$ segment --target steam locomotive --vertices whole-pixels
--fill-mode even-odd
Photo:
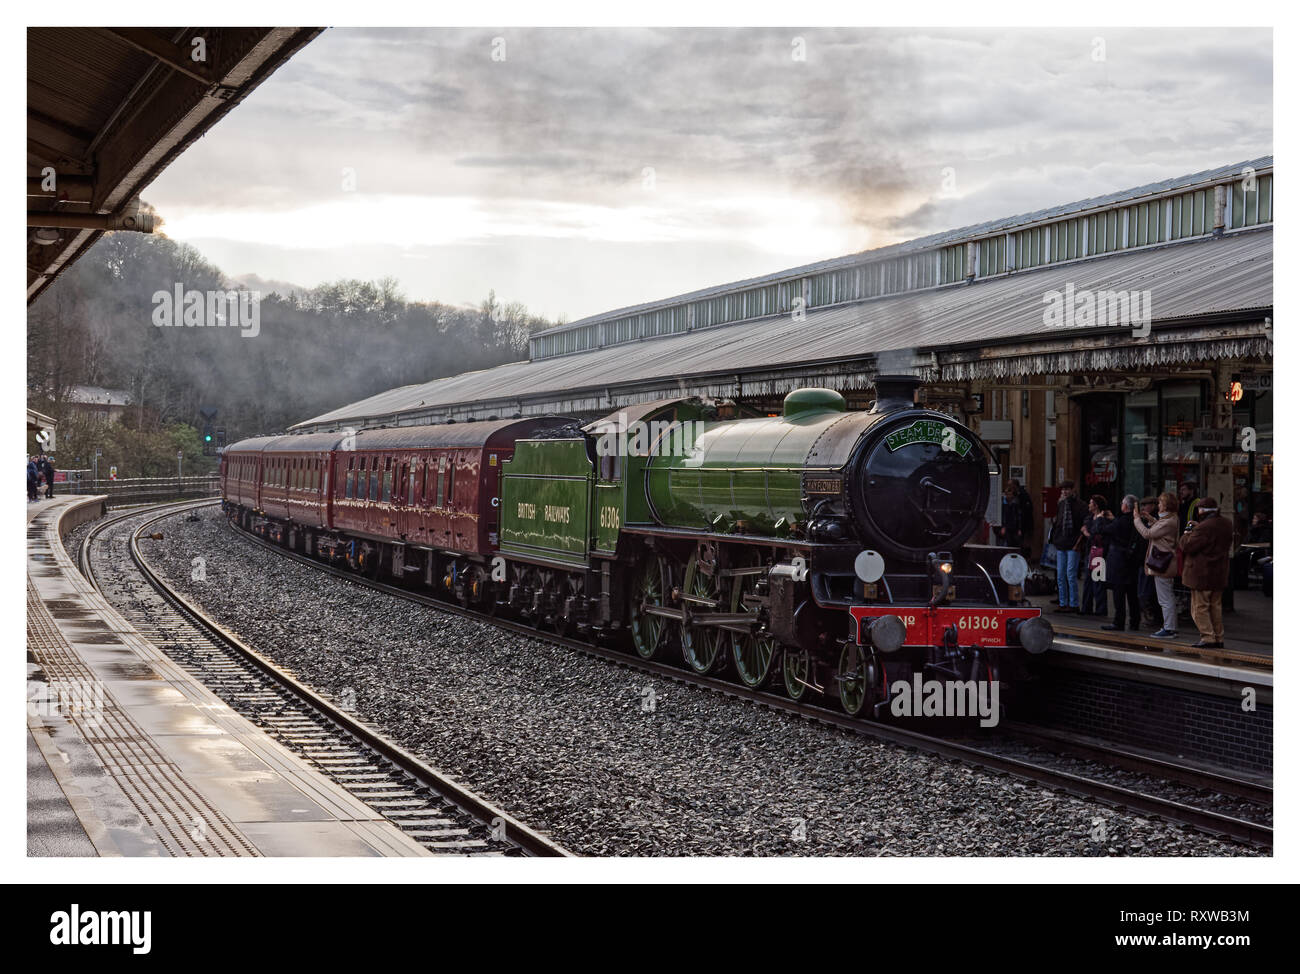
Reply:
[[[1023,597],[1027,562],[1012,549],[968,543],[984,520],[992,486],[987,449],[969,429],[943,413],[915,406],[916,378],[881,375],[871,409],[849,412],[841,395],[828,389],[799,389],[786,396],[780,416],[738,418],[733,404],[686,397],[642,403],[588,424],[552,417],[256,438],[229,446],[221,461],[223,508],[237,525],[291,549],[368,575],[424,588],[486,613],[511,615],[556,632],[619,641],[644,659],[677,660],[699,674],[728,674],[752,689],[778,683],[794,699],[826,692],[850,714],[883,715],[894,682],[914,677],[971,683],[1015,680],[1026,654],[1042,653],[1052,643],[1053,629]]]

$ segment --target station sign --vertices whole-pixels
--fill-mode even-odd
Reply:
[[[1011,420],[980,420],[978,432],[981,438],[990,443],[1010,443],[1013,439],[1013,425]]]
[[[1241,384],[1244,391],[1251,392],[1268,392],[1272,390],[1272,372],[1261,372],[1263,373],[1244,374],[1241,379]]]
[[[1234,432],[1232,428],[1198,428],[1193,431],[1192,440],[1194,450],[1207,452],[1226,451],[1232,450],[1234,442]]]

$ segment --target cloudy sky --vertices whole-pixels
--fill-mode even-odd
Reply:
[[[408,298],[477,304],[489,290],[547,316],[577,317],[1272,153],[1272,39],[1269,31],[1096,29],[997,30],[336,29],[312,42],[167,171],[144,195],[163,214],[168,235],[193,244],[226,272],[307,286],[342,277],[396,277]]]

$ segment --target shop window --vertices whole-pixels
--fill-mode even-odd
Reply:
[[[1159,430],[1157,423],[1158,395],[1154,389],[1128,395],[1125,402],[1123,457],[1124,481],[1124,494],[1132,493],[1140,498],[1155,493],[1158,471]]]
[[[1176,383],[1163,386],[1161,392],[1162,466],[1163,481],[1159,486],[1160,491],[1176,491],[1179,484],[1189,478],[1199,480],[1200,454],[1193,448],[1193,434],[1200,420],[1202,409],[1202,391],[1199,383]]]

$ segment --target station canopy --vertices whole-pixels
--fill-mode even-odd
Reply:
[[[1184,363],[1271,354],[1273,231],[1267,226],[1004,274],[989,278],[810,310],[801,318],[782,314],[515,363],[390,390],[295,425],[301,431],[384,424],[405,425],[523,414],[593,412],[671,395],[776,396],[801,386],[825,385],[842,390],[867,389],[878,372],[912,372],[930,383],[1093,370],[1175,367]],[[1055,327],[1045,323],[1046,295],[1144,291],[1151,330],[1084,323]]]
[[[28,184],[27,295],[29,304],[106,230],[129,226],[139,216],[129,211],[143,189],[189,146],[323,28],[169,27],[114,28],[34,27],[27,30],[27,174]]]

